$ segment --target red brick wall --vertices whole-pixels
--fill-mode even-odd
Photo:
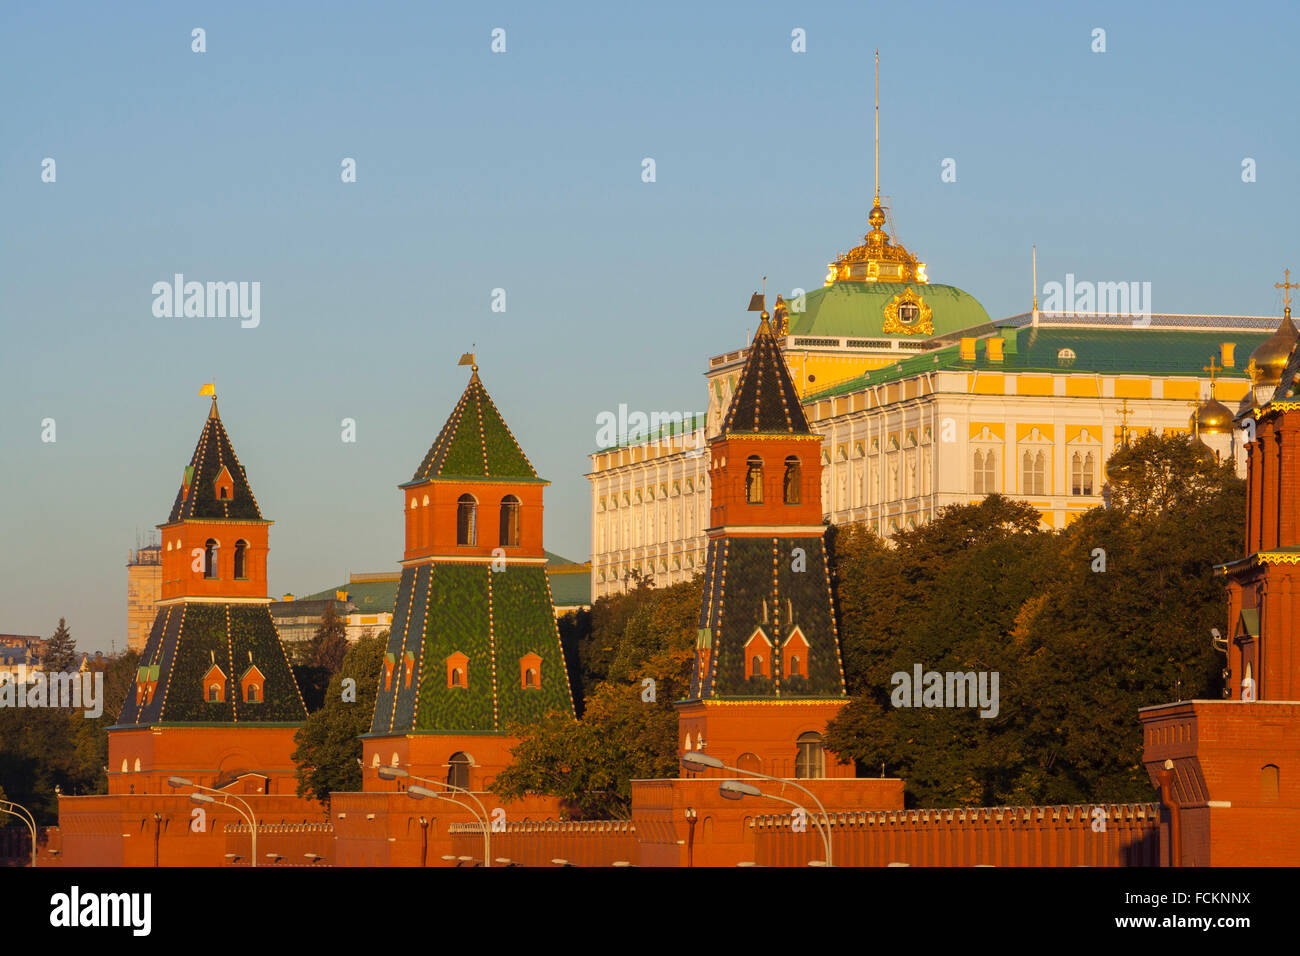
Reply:
[[[1099,805],[1105,813],[1105,831],[1094,830],[1094,805],[831,813],[829,827],[835,865],[864,867],[904,863],[910,866],[1082,866],[1105,867],[1160,865],[1161,825],[1158,804]],[[809,818],[805,832],[793,833],[790,816],[770,815],[755,819],[755,862],[762,866],[801,866],[824,857],[823,842]]]

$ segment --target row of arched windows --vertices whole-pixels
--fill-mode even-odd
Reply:
[[[203,578],[213,580],[218,579],[218,559],[219,543],[214,539],[210,538],[205,541],[203,560]],[[248,544],[245,540],[241,539],[236,541],[234,548],[233,575],[234,580],[242,580],[247,578],[247,562],[246,557]]]
[[[500,504],[498,530],[498,541],[500,546],[507,547],[518,546],[520,541],[520,501],[515,495],[506,495],[501,500]],[[457,545],[477,546],[477,517],[478,503],[474,496],[467,493],[458,498],[457,523]]]
[[[500,500],[497,542],[504,547],[514,547],[520,545],[520,500],[512,494],[507,494]],[[456,540],[458,545],[477,546],[479,534],[478,523],[478,500],[472,495],[467,493],[460,496],[457,503],[457,529]],[[410,510],[421,508],[421,501],[413,497],[410,503]],[[430,502],[427,494],[423,499],[423,506],[427,507]]]
[[[802,468],[798,456],[789,456],[785,459],[782,486],[784,504],[801,504]],[[747,460],[745,494],[746,502],[752,504],[760,504],[764,502],[763,479],[763,461],[759,455],[750,455]]]

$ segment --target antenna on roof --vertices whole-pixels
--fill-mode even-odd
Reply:
[[[1037,278],[1036,255],[1036,243],[1033,247],[1032,258],[1032,279],[1033,285],[1032,308],[1032,324],[1035,329],[1038,325],[1038,317],[1039,319],[1037,296]]]

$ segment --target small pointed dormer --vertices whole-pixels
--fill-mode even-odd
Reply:
[[[222,668],[214,661],[205,673],[202,680],[202,699],[208,703],[224,703],[226,699],[227,676]]]
[[[259,704],[265,702],[265,674],[255,665],[250,663],[240,676],[239,680],[241,701],[246,704]]]

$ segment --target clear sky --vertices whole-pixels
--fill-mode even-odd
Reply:
[[[900,239],[928,263],[931,280],[968,289],[997,318],[1029,307],[1031,244],[1038,243],[1040,280],[1151,281],[1154,312],[1279,313],[1282,268],[1300,269],[1295,219],[1300,156],[1295,110],[1295,43],[1300,21],[1295,4],[800,3],[233,3],[0,4],[0,323],[0,632],[48,635],[64,615],[84,650],[124,646],[127,549],[166,517],[209,406],[197,389],[215,378],[223,417],[271,529],[270,592],[310,593],[345,581],[349,572],[394,569],[403,545],[399,483],[410,478],[465,385],[458,355],[476,347],[484,381],[548,488],[546,546],[579,561],[590,553],[588,466],[601,410],[704,410],[707,356],[742,345],[753,320],[743,309],[764,274],[772,292],[819,285],[829,260],[861,238],[872,195],[872,48],[882,51],[882,183]],[[260,325],[243,329],[236,318],[155,318],[152,285],[178,273],[190,280],[261,282]],[[340,441],[342,418],[357,420],[357,442]],[[340,182],[343,158],[356,160],[357,182]],[[206,30],[206,53],[191,52],[194,27]],[[506,53],[492,53],[492,29],[505,29]],[[806,53],[791,51],[793,29],[806,30]],[[956,182],[941,182],[943,159],[956,160]],[[1257,182],[1242,182],[1243,159],[1255,160]],[[490,310],[495,288],[506,290],[506,312]],[[56,420],[56,442],[41,442],[45,418]],[[44,158],[55,159],[55,183],[41,181]],[[656,182],[641,181],[645,157],[655,159]],[[1105,29],[1105,53],[1092,53],[1094,28]]]

